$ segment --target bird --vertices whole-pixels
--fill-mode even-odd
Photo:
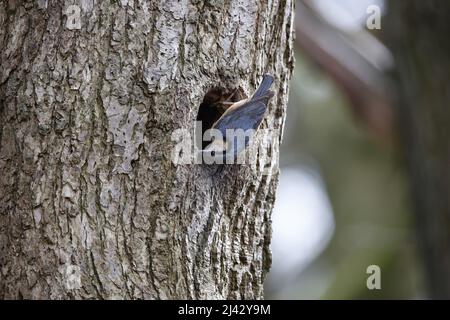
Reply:
[[[251,137],[259,127],[263,119],[270,99],[274,96],[274,92],[269,90],[275,80],[271,75],[265,74],[260,85],[251,98],[241,100],[235,103],[223,102],[222,105],[230,105],[217,121],[216,120],[210,129],[214,140],[202,150],[203,155],[219,163],[225,160],[228,164],[228,159],[235,160],[240,153],[248,147]]]

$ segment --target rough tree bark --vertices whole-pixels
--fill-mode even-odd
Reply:
[[[386,29],[391,47],[396,59],[399,99],[398,118],[405,158],[408,164],[412,186],[417,222],[417,228],[425,262],[426,272],[429,281],[431,298],[450,298],[450,130],[450,42],[448,41],[450,29],[450,6],[449,2],[412,0],[410,1],[390,1]]]
[[[252,171],[248,165],[227,165],[222,173],[214,174],[204,165],[174,165],[171,159],[173,143],[171,136],[174,129],[192,129],[201,103],[207,91],[215,86],[229,91],[239,86],[248,96],[258,84],[264,71],[275,75],[274,97],[261,127],[279,129],[283,128],[288,86],[292,66],[293,2],[289,0],[257,1],[150,1],[138,0],[104,1],[88,0],[56,1],[48,0],[30,1],[11,0],[0,2],[0,125],[0,298],[262,298],[264,278],[270,267],[271,212],[278,175],[277,165],[272,166],[268,175]],[[80,25],[67,19],[77,18],[71,4],[80,7]],[[257,163],[264,166],[268,157],[260,154]]]

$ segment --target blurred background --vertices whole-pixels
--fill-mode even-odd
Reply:
[[[421,60],[432,57],[433,44],[447,50],[448,41],[440,32],[448,27],[438,12],[449,11],[435,4],[424,5],[417,1],[404,1],[404,5],[382,0],[304,0],[296,2],[296,58],[280,160],[281,175],[273,214],[272,267],[266,282],[266,299],[395,299],[449,298],[448,279],[445,275],[449,221],[448,175],[450,171],[449,120],[448,102],[449,82],[444,74],[442,79],[430,66],[422,67]],[[381,290],[368,290],[366,283],[369,265],[379,265],[381,272]],[[426,90],[434,90],[432,100],[428,103],[421,97],[429,95]],[[420,24],[424,15],[428,19],[429,29]],[[442,44],[434,44],[431,34],[442,39]],[[431,201],[428,196],[437,192],[442,196]],[[432,157],[435,166],[433,170],[428,162]],[[434,84],[432,77],[437,77],[440,84]],[[432,111],[433,116],[428,116],[425,107]],[[443,54],[442,59],[446,62],[449,57]],[[422,122],[428,125],[424,128],[419,127]],[[421,190],[427,182],[429,187]]]

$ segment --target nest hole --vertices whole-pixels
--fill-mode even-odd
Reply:
[[[217,121],[230,105],[224,104],[224,102],[236,102],[246,98],[243,88],[239,87],[236,89],[212,88],[205,95],[202,102],[199,107],[196,121],[202,121],[202,138],[206,130],[210,129],[216,121]],[[202,150],[211,142],[208,141],[202,141]]]

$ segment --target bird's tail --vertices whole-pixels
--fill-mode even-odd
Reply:
[[[267,74],[266,73],[263,77],[263,79],[260,85],[252,97],[252,99],[254,99],[262,96],[265,95],[270,88],[274,80],[274,79],[271,75]]]

